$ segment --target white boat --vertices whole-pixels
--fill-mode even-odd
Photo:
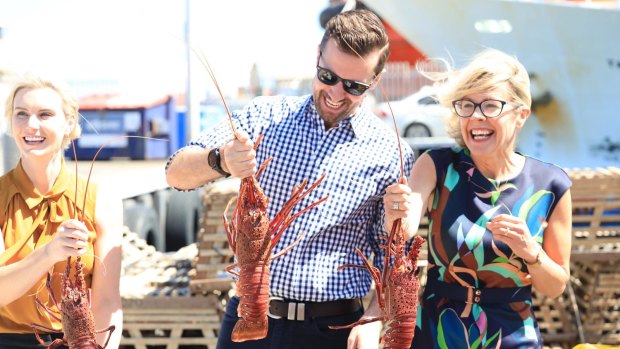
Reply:
[[[399,32],[427,58],[441,57],[453,61],[458,68],[474,54],[486,47],[492,47],[517,56],[531,74],[533,96],[535,101],[534,112],[520,135],[519,151],[566,168],[604,167],[620,165],[620,1],[467,0],[364,0],[364,4],[379,15]]]

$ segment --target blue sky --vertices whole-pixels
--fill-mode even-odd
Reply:
[[[185,0],[18,0],[0,0],[0,27],[6,28],[0,43],[0,68],[18,72],[33,71],[56,75],[67,80],[83,80],[118,81],[127,89],[151,89],[172,92],[183,89],[185,85],[185,50],[183,44],[185,8]],[[313,76],[316,49],[322,34],[318,15],[328,5],[328,0],[305,0],[301,1],[279,0],[240,0],[236,1],[190,0],[193,45],[205,53],[224,91],[235,91],[237,87],[247,85],[251,67],[255,62],[263,79],[294,76]],[[207,74],[199,65],[196,73],[204,88],[212,86]]]

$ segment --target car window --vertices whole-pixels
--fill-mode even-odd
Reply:
[[[427,96],[422,98],[418,101],[419,106],[420,105],[433,105],[438,104],[438,102],[434,97],[430,96]]]

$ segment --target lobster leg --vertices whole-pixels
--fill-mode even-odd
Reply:
[[[298,237],[292,244],[273,255],[272,255],[270,259],[272,260],[277,258],[287,253],[296,245],[301,241],[304,235],[303,231],[302,233],[300,233]]]
[[[225,270],[229,273],[235,276],[240,277],[240,274],[235,270],[238,266],[238,263],[235,263],[231,265],[226,267]]]
[[[359,249],[356,246],[356,252],[362,259],[364,263],[366,268],[371,275],[375,283],[376,292],[379,305],[384,310],[384,305],[383,288],[384,284],[381,281],[381,275],[378,269],[372,265]],[[388,268],[388,266],[384,266],[384,268]]]
[[[36,337],[40,344],[48,349],[55,348],[59,346],[60,345],[64,344],[64,340],[60,339],[59,339],[54,340],[48,347],[47,345],[42,339],[39,334],[39,330],[45,333],[62,333],[62,331],[60,331],[50,328],[34,324],[30,324]]]
[[[111,325],[107,328],[102,330],[99,330],[95,332],[96,334],[108,332],[108,331],[110,332],[103,347],[99,346],[100,349],[106,348],[111,337],[111,336],[115,329],[115,325]]]
[[[376,317],[358,320],[358,321],[348,325],[338,326],[329,326],[330,329],[335,329],[335,330],[339,329],[343,329],[352,328],[356,326],[374,322],[379,321],[384,321],[386,320],[386,316],[381,316],[383,317]]]
[[[35,336],[41,345],[45,347],[47,345],[39,335],[39,330],[46,333],[62,333],[62,331],[55,330],[55,329],[43,326],[32,324],[29,326],[32,327],[32,331],[33,331]],[[50,348],[56,341],[60,341],[60,345],[61,343],[62,345],[63,341],[62,339],[57,339],[48,347],[46,348]]]
[[[230,206],[235,197],[228,202],[223,215],[224,225],[225,230],[227,235],[227,239],[230,247],[233,253],[235,254],[237,253],[236,249],[237,229],[235,222],[235,220],[229,222],[227,218],[228,211]],[[237,217],[237,209],[236,207],[233,213],[233,217]]]
[[[36,296],[35,299],[35,303],[37,306],[42,308],[46,313],[57,321],[61,321],[60,314],[47,306],[40,301]],[[48,272],[47,276],[46,285],[48,292],[53,303],[56,307],[58,309],[60,309],[60,307],[51,288],[51,273]]]
[[[62,339],[56,339],[46,348],[49,349],[54,349],[58,347],[62,346],[66,344],[64,340]]]

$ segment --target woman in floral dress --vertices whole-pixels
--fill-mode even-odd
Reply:
[[[569,278],[569,263],[571,240],[571,216],[570,179],[561,168],[515,151],[518,134],[530,115],[531,98],[528,73],[516,58],[494,49],[487,49],[478,55],[463,69],[436,76],[442,87],[440,101],[452,110],[451,133],[458,145],[452,148],[429,150],[415,162],[408,185],[396,184],[390,187],[385,197],[386,221],[403,218],[410,238],[416,233],[421,215],[429,213],[428,262],[427,284],[421,297],[416,330],[412,348],[542,348],[542,340],[532,307],[531,288],[548,297],[557,297],[562,293]]]

